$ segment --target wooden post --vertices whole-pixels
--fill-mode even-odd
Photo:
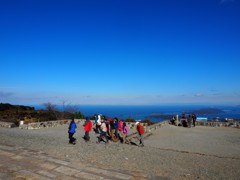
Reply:
[[[178,126],[178,113],[176,116],[176,126]]]

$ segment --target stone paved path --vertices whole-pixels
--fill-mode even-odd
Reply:
[[[17,179],[20,180],[24,179],[29,180],[47,180],[51,179],[64,180],[85,179],[89,180],[106,179],[122,180],[137,179],[149,179],[142,174],[138,174],[131,172],[121,172],[113,170],[106,169],[93,167],[89,165],[84,164],[79,161],[70,161],[62,159],[58,159],[50,156],[47,154],[40,151],[35,151],[17,146],[0,145],[0,179],[5,180],[13,180]]]

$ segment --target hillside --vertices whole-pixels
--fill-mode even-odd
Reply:
[[[0,121],[9,122],[11,122],[17,125],[19,125],[20,120],[23,120],[25,123],[32,122],[51,121],[49,120],[67,119],[71,118],[75,115],[71,114],[73,113],[55,111],[51,110],[35,110],[35,108],[34,107],[19,105],[13,105],[6,103],[0,103]]]

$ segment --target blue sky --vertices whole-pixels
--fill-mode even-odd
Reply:
[[[73,104],[132,104],[136,105],[147,104],[196,104],[200,103],[207,104],[240,104],[240,0],[234,0],[91,0],[85,1],[75,0],[65,0],[51,1],[39,0],[5,1],[1,0],[0,8],[0,102],[18,104],[40,104],[48,102],[60,105],[65,100]]]

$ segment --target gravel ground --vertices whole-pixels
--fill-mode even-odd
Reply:
[[[152,179],[235,179],[239,179],[240,175],[240,130],[232,128],[197,127],[193,128],[185,128],[172,126],[168,125],[153,131],[153,135],[145,139],[145,147],[140,147],[132,145],[111,142],[108,144],[102,143],[96,145],[97,136],[94,132],[90,132],[91,142],[87,143],[81,138],[84,134],[82,125],[78,123],[78,128],[75,136],[77,139],[77,145],[68,144],[68,135],[67,133],[68,125],[63,125],[58,127],[33,130],[26,130],[15,128],[12,129],[0,128],[0,144],[11,145],[16,145],[35,150],[42,151],[52,156],[64,158],[68,160],[78,159],[85,163],[95,166],[99,166],[119,170],[139,172],[144,172],[149,177],[155,177]]]

